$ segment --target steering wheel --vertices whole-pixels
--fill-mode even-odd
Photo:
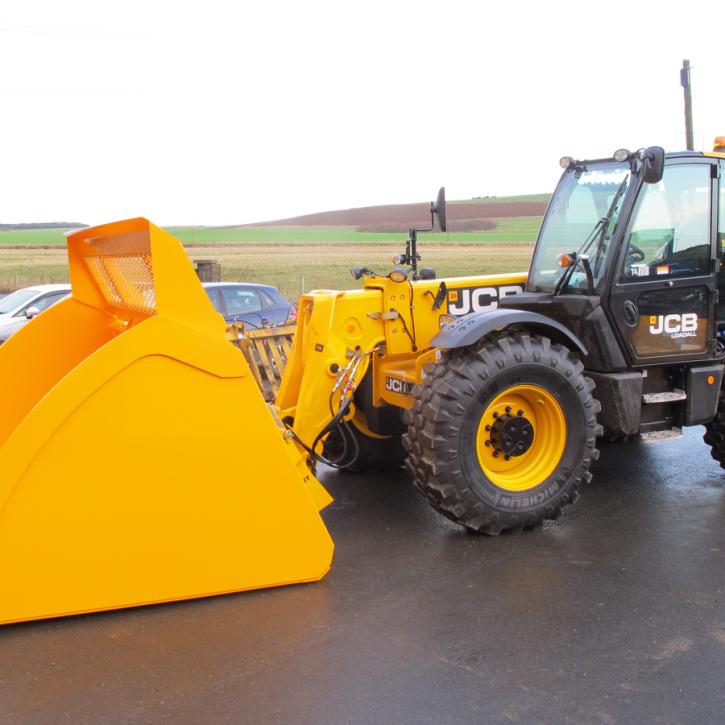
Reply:
[[[630,264],[636,264],[639,262],[644,262],[645,258],[645,254],[638,246],[634,244],[630,244],[627,250],[627,262]]]
[[[644,261],[646,256],[644,252],[638,247],[636,245],[630,244],[628,248],[627,257],[627,262],[629,265],[638,263]]]

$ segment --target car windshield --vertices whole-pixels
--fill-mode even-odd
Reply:
[[[22,289],[8,295],[0,300],[0,314],[7,314],[13,311],[39,294],[37,290]]]
[[[564,272],[555,262],[561,253],[588,253],[593,274],[595,287],[601,279],[606,265],[607,251],[630,176],[630,169],[627,163],[606,162],[579,166],[565,173],[560,182],[549,205],[539,236],[529,276],[529,288],[534,291],[553,291]],[[580,264],[573,272],[566,286],[569,291],[585,291],[588,287],[584,268]]]

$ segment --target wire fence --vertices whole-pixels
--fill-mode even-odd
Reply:
[[[26,287],[47,284],[68,283],[69,279],[67,271],[50,272],[46,271],[19,271],[7,270],[0,272],[0,293],[5,294]],[[272,285],[291,301],[295,302],[301,294],[315,287],[315,280],[305,275],[282,279],[276,279],[259,274],[256,279],[246,275],[243,281]],[[222,280],[226,282],[239,282],[239,275],[231,271],[226,274],[222,273]]]
[[[18,272],[5,272],[0,274],[0,292],[7,293],[21,288],[45,284],[68,283],[69,279],[67,273],[56,273],[38,272],[34,273]]]

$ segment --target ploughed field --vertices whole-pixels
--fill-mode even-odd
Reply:
[[[409,225],[425,226],[430,221],[428,204],[411,204],[327,212],[260,224],[226,227],[168,227],[169,231],[183,242],[191,259],[213,259],[222,263],[222,276],[225,281],[245,281],[272,284],[293,300],[303,291],[315,288],[355,288],[361,285],[351,279],[349,271],[352,266],[363,265],[385,274],[393,266],[392,256],[403,251]],[[526,270],[546,203],[544,194],[507,199],[497,198],[448,203],[449,229],[447,233],[428,233],[419,235],[419,250],[423,258],[420,266],[434,267],[439,277]],[[67,281],[64,229],[53,228],[0,231],[0,290],[6,291],[33,284]]]

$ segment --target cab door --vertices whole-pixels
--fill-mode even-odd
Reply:
[[[714,206],[716,187],[716,165],[707,160],[686,157],[668,161],[662,180],[656,184],[643,184],[626,229],[612,287],[610,310],[633,365],[704,359],[712,356],[715,332],[714,308],[717,298],[717,280],[718,254],[715,243],[716,237]]]

